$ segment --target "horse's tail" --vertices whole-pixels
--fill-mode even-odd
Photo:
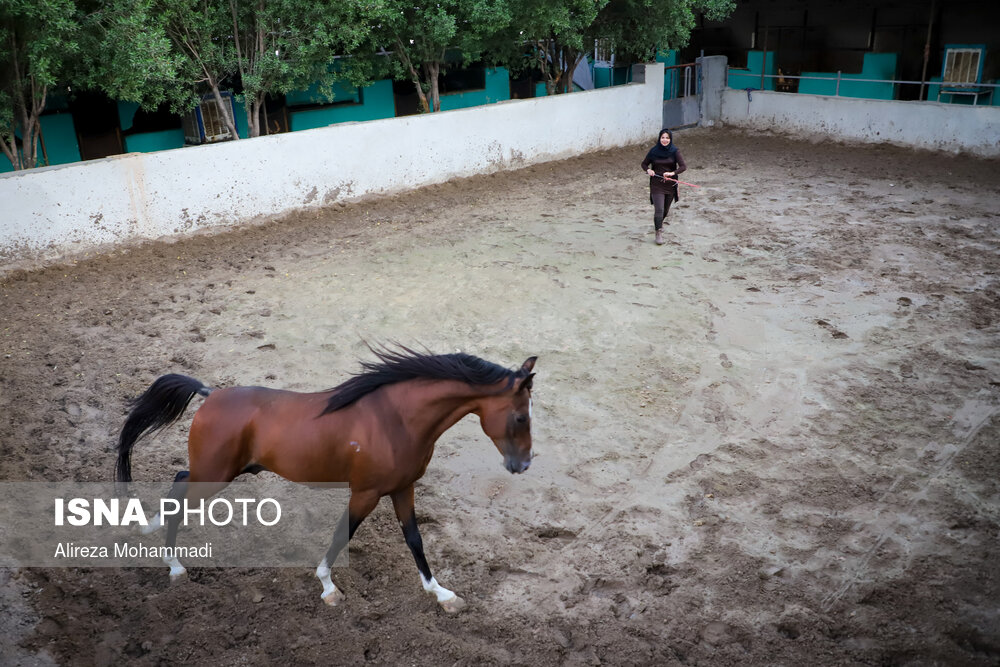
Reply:
[[[181,416],[195,394],[207,396],[213,391],[195,378],[177,374],[168,374],[159,378],[140,396],[130,403],[132,409],[123,427],[119,438],[116,468],[116,481],[121,482],[131,482],[131,452],[136,442],[143,436],[157,431],[171,424]]]

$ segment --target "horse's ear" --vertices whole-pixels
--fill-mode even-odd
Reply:
[[[517,375],[522,376],[526,376],[518,385],[515,391],[519,392],[523,390],[530,390],[532,386],[532,379],[535,374],[531,372],[537,359],[537,356],[531,356],[523,364]]]
[[[534,366],[538,356],[532,356],[525,361],[520,369],[519,374],[525,375],[531,372]]]

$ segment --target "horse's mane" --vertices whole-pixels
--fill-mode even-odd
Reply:
[[[471,385],[489,385],[505,380],[512,383],[517,376],[516,372],[469,354],[457,353],[438,355],[421,353],[399,345],[397,349],[371,349],[379,361],[365,361],[361,363],[363,371],[332,389],[333,393],[320,416],[336,411],[353,403],[362,397],[386,385],[413,379],[453,380],[465,382]]]

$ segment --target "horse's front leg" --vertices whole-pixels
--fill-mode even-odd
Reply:
[[[465,601],[453,592],[441,586],[432,575],[424,554],[422,540],[418,528],[415,514],[414,495],[414,489],[412,485],[391,495],[397,517],[400,523],[406,542],[412,553],[419,571],[424,589],[436,596],[438,602],[447,613],[455,613],[463,609],[466,605]]]

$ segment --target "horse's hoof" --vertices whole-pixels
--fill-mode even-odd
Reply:
[[[467,605],[465,601],[459,596],[455,595],[453,598],[439,602],[444,611],[451,614],[457,613],[463,610]]]
[[[326,595],[322,596],[323,601],[330,606],[336,606],[345,599],[346,596],[338,589],[335,589],[334,591]]]
[[[170,573],[170,584],[173,585],[179,584],[185,582],[187,579],[187,572],[188,571],[184,570],[179,573]]]

